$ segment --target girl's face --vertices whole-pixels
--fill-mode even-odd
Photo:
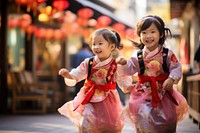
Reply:
[[[140,36],[141,42],[146,46],[148,50],[152,51],[157,48],[158,44],[159,46],[159,41],[160,37],[161,37],[158,29],[154,23],[152,23],[149,28],[145,29],[146,30],[141,31]]]
[[[105,60],[110,56],[112,51],[113,51],[115,47],[114,44],[109,44],[109,42],[105,40],[103,36],[101,35],[99,36],[95,36],[92,40],[92,46],[91,48],[93,52],[101,61]]]

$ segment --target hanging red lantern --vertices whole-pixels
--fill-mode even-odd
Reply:
[[[108,26],[111,22],[111,18],[107,16],[100,16],[97,20],[98,25],[101,26]]]
[[[41,38],[45,37],[46,31],[44,28],[37,28],[37,30],[36,28],[34,32],[36,37],[37,38]]]
[[[69,2],[68,2],[65,0],[54,0],[52,4],[53,7],[59,11],[63,11],[64,10],[69,6]]]
[[[33,33],[34,31],[34,27],[35,29],[34,25],[28,25],[26,28],[26,33],[29,35]]]
[[[24,30],[24,28],[25,30],[27,26],[31,24],[32,21],[30,15],[28,14],[24,14],[20,20],[19,21],[19,27]]]
[[[63,36],[62,30],[58,29],[54,30],[54,37],[56,40],[60,40]]]
[[[40,4],[44,2],[46,2],[46,0],[37,0],[37,3]]]
[[[134,38],[136,36],[135,31],[134,29],[130,28],[129,28],[125,30],[125,35],[129,38]]]
[[[45,39],[47,39],[48,40],[52,38],[54,34],[54,30],[49,28],[47,30],[46,28]]]
[[[77,18],[77,20],[76,20],[79,25],[84,27],[87,26],[88,22],[88,19],[81,18]]]
[[[88,19],[94,15],[92,14],[94,14],[92,9],[88,8],[82,8],[77,12],[79,13],[77,13],[79,17],[83,18]]]
[[[11,28],[14,28],[18,25],[19,21],[17,18],[11,17],[13,18],[9,18],[8,22],[8,26]]]
[[[113,23],[113,27],[112,25],[113,29],[114,29],[118,31],[124,31],[126,27],[125,26],[124,24],[120,23],[115,23],[114,25]]]
[[[15,0],[16,3],[21,6],[26,6],[27,5],[29,0]]]

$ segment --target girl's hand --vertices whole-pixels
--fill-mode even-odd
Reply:
[[[134,89],[136,85],[134,84],[130,84],[132,85],[128,86],[126,90],[124,90],[124,93],[130,92]]]
[[[120,57],[116,59],[116,63],[122,65],[126,65],[127,64],[127,60],[125,58],[121,57]]]
[[[64,68],[63,68],[59,70],[58,74],[65,78],[67,78],[72,79],[71,75],[70,75],[68,70]]]
[[[163,84],[163,89],[166,90],[171,90],[173,86],[174,80],[171,78],[169,78],[165,80]]]

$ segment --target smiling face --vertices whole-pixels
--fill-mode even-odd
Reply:
[[[114,50],[115,46],[114,44],[111,44],[107,41],[106,41],[102,35],[97,35],[99,36],[95,36],[92,40],[92,46],[91,48],[93,52],[101,61],[105,60],[110,56],[112,51]]]
[[[148,50],[152,51],[157,48],[159,44],[159,40],[161,36],[160,37],[160,33],[158,29],[154,23],[152,23],[148,28],[140,32],[140,38],[142,43],[146,46]]]

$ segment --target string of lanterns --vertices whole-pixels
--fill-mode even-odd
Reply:
[[[21,29],[25,31],[28,35],[33,34],[34,34],[36,38],[43,38],[48,40],[52,38],[57,39],[61,39],[66,37],[68,32],[69,33],[82,34],[82,35],[87,37],[92,31],[92,30],[103,27],[107,27],[112,28],[119,32],[120,33],[122,37],[131,36],[135,36],[134,29],[128,28],[127,30],[125,25],[121,23],[116,23],[111,26],[110,25],[112,21],[110,17],[103,15],[95,19],[92,18],[94,14],[93,10],[89,8],[85,7],[78,10],[76,15],[69,15],[69,11],[66,11],[70,3],[66,0],[53,0],[51,6],[43,6],[45,5],[39,6],[43,3],[47,1],[48,0],[15,0],[16,4],[19,6],[27,7],[27,11],[28,11],[32,10],[34,13],[38,13],[38,20],[41,21],[47,21],[52,18],[56,18],[59,22],[63,22],[64,26],[60,29],[43,28],[34,25],[29,14],[25,14],[20,18],[11,17],[8,21],[8,25],[11,29],[17,27],[17,25]],[[85,28],[88,27],[88,26],[93,28]],[[62,12],[65,10],[65,13]]]

